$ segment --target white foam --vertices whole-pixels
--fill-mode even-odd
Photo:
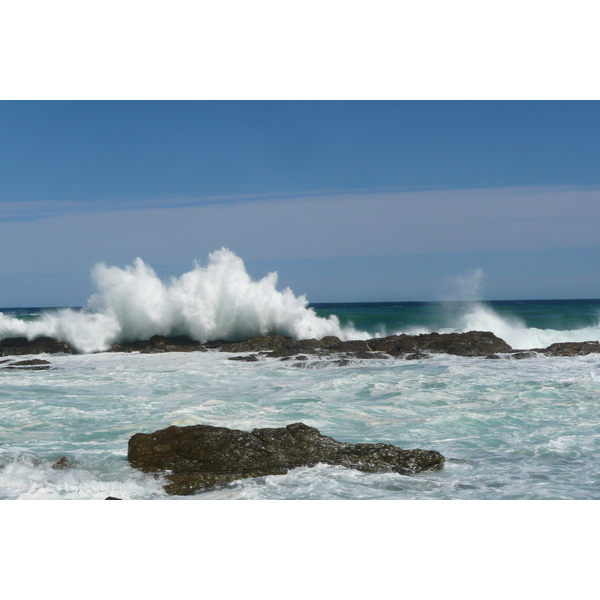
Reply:
[[[440,332],[490,331],[505,341],[515,349],[544,348],[555,342],[569,342],[600,341],[600,323],[593,326],[572,330],[563,330],[528,328],[523,321],[514,316],[501,316],[489,306],[479,302],[471,303],[459,318],[455,326]]]
[[[66,341],[83,353],[107,350],[113,343],[145,339],[155,335],[188,335],[202,342],[210,340],[240,340],[258,336],[277,333],[297,339],[316,338],[332,335],[345,339],[365,339],[371,336],[366,332],[360,332],[351,327],[342,328],[337,317],[321,318],[309,306],[305,296],[295,296],[289,288],[277,291],[277,275],[274,271],[257,281],[250,277],[241,258],[225,247],[210,254],[205,268],[197,264],[192,270],[166,283],[160,280],[152,269],[139,258],[124,269],[99,263],[93,268],[92,277],[98,291],[89,299],[86,309],[80,312],[67,309],[42,316],[38,321],[26,322],[0,313],[0,338],[23,336],[29,339],[42,335]]]

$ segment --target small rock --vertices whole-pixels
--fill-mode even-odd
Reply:
[[[63,457],[53,464],[51,468],[57,470],[64,470],[71,466],[70,461],[65,457]]]
[[[430,358],[430,355],[426,353],[418,352],[417,350],[417,352],[410,354],[405,357],[406,360],[414,360]]]
[[[249,362],[255,362],[259,360],[256,354],[250,354],[252,355],[244,356],[239,356],[229,357],[228,360],[242,361]]]
[[[537,357],[535,356],[537,355],[533,352],[518,352],[514,354],[513,354],[511,358],[517,360],[518,360]]]

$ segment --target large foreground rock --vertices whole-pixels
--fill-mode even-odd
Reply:
[[[224,485],[238,479],[283,474],[297,467],[311,467],[321,463],[336,465],[373,473],[385,472],[408,473],[442,469],[445,458],[437,451],[404,450],[393,445],[364,443],[358,444],[339,442],[302,423],[295,423],[281,428],[256,429],[249,432],[205,425],[182,427],[173,426],[150,434],[137,433],[129,440],[128,459],[132,467],[147,472],[171,471],[165,478],[170,482],[164,487],[168,493],[178,495],[192,494],[198,490]]]

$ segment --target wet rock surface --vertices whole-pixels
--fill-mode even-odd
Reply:
[[[166,336],[155,335],[148,340],[127,342],[111,345],[110,352],[126,352],[153,353],[176,352],[203,352],[207,349],[199,342],[186,335],[166,337]]]
[[[434,333],[412,336],[404,334],[366,340],[343,341],[334,336],[328,336],[320,340],[312,339],[297,341],[280,335],[266,336],[250,339],[244,342],[222,343],[220,352],[248,352],[269,351],[268,356],[275,358],[289,357],[300,353],[318,355],[339,354],[346,358],[385,358],[389,356],[412,359],[428,358],[430,353],[444,353],[463,356],[486,356],[496,353],[512,352],[512,348],[507,343],[490,332],[473,332],[444,334]]]
[[[45,360],[39,359],[29,359],[31,360],[16,361],[12,361],[8,360],[4,361],[0,361],[0,364],[7,363],[4,369],[13,370],[46,370],[51,369],[50,362]]]
[[[321,463],[336,465],[371,473],[392,472],[405,474],[442,469],[445,459],[438,451],[404,450],[391,444],[358,443],[354,444],[337,441],[302,423],[295,423],[279,428],[256,429],[249,432],[205,425],[183,427],[173,426],[150,434],[138,433],[129,440],[128,459],[132,467],[148,473],[167,472],[165,490],[172,495],[188,495],[200,490],[225,485],[238,479],[284,474],[297,467],[311,467]]]
[[[495,353],[509,352],[513,349],[503,340],[490,332],[471,331],[466,333],[456,333],[442,334],[436,333],[422,334],[414,336],[403,334],[368,340],[368,344],[372,350],[378,350],[393,355],[408,354],[406,355],[433,353],[443,353],[462,356],[487,356]]]
[[[600,342],[596,341],[588,341],[584,342],[573,342],[555,343],[543,349],[535,349],[535,351],[545,354],[547,356],[576,356],[587,355],[593,353],[600,353]]]
[[[75,350],[68,344],[49,337],[42,336],[32,340],[28,340],[24,337],[6,338],[0,341],[0,356],[28,355],[29,354],[53,354],[57,353],[74,354]]]

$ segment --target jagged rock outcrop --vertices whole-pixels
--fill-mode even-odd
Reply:
[[[117,344],[113,344],[110,349],[111,352],[123,352],[127,353],[131,352],[150,353],[179,352],[204,352],[206,350],[201,343],[186,335],[166,337],[166,336],[155,335],[148,340],[125,342]]]
[[[317,356],[338,355],[339,360],[398,357],[411,360],[426,358],[435,353],[446,353],[451,355],[494,358],[499,354],[516,353],[511,357],[516,359],[533,357],[536,353],[548,356],[579,356],[600,352],[600,341],[554,343],[546,348],[535,348],[528,352],[514,350],[503,340],[490,332],[471,331],[464,333],[432,333],[416,335],[404,334],[366,340],[355,340],[343,341],[334,336],[327,336],[319,340],[315,339],[297,340],[280,335],[266,335],[239,342],[214,341],[203,344],[186,335],[168,337],[156,335],[147,340],[118,343],[111,346],[110,351],[127,353],[204,352],[208,349],[232,353],[255,353],[258,357],[236,357],[232,360],[254,361],[261,356],[276,358],[289,358],[300,354]],[[30,341],[24,337],[0,339],[0,357],[34,354],[77,353],[69,344],[49,337],[39,337]]]
[[[454,333],[444,334],[434,333],[415,335],[394,335],[383,338],[343,341],[334,336],[327,336],[320,340],[312,339],[298,341],[279,335],[262,336],[242,342],[227,343],[223,341],[220,351],[225,352],[268,352],[269,357],[286,357],[301,353],[315,354],[342,353],[348,358],[381,358],[383,353],[393,356],[416,358],[426,358],[429,353],[444,353],[463,356],[486,356],[499,352],[511,352],[512,348],[507,343],[490,332],[471,331],[466,333]]]
[[[509,352],[513,349],[503,340],[490,332],[471,331],[464,333],[452,333],[444,334],[434,333],[415,335],[408,335],[404,334],[372,339],[368,340],[368,344],[371,349],[385,352],[392,355],[408,354],[441,353],[463,356],[486,356],[500,352]]]
[[[6,338],[0,341],[0,356],[7,356],[48,353],[49,354],[59,353],[74,354],[75,350],[68,344],[49,337],[42,336],[32,340],[28,340],[24,337]]]
[[[535,351],[542,353],[548,356],[577,356],[586,355],[592,353],[600,353],[600,342],[596,341],[588,341],[584,342],[571,342],[555,343],[543,349],[535,349]]]
[[[337,441],[302,423],[295,423],[279,428],[256,429],[249,432],[205,425],[182,427],[173,426],[150,434],[138,433],[129,440],[128,459],[132,467],[150,473],[167,472],[165,490],[173,495],[187,495],[203,489],[224,485],[238,479],[283,474],[297,467],[311,467],[321,463],[336,465],[373,473],[383,472],[414,473],[426,470],[441,470],[445,458],[437,451],[404,450],[391,444],[354,444]]]

